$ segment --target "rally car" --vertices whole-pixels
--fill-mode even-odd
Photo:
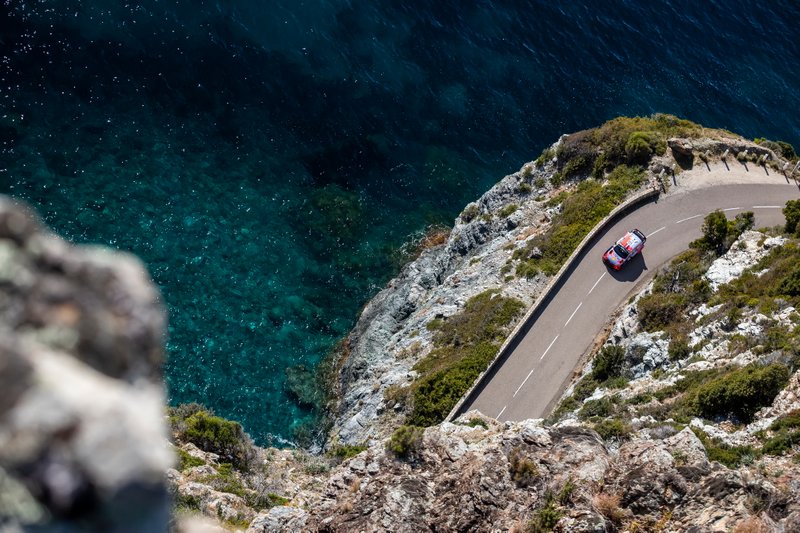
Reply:
[[[607,249],[603,255],[603,261],[609,266],[615,270],[619,270],[629,261],[642,251],[647,237],[637,229],[629,231],[613,245]]]

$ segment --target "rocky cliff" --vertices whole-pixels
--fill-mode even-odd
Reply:
[[[747,216],[725,223],[718,242],[701,241],[667,268],[610,323],[603,346],[588,361],[550,419],[500,423],[476,411],[424,429],[400,425],[412,411],[391,398],[414,384],[434,354],[441,360],[460,355],[456,348],[477,337],[485,348],[504,335],[519,306],[531,304],[554,268],[544,236],[564,219],[565,199],[585,192],[584,177],[599,174],[591,190],[620,188],[615,198],[652,184],[691,188],[690,177],[673,179],[673,165],[703,164],[725,156],[781,169],[780,144],[758,145],[723,132],[710,132],[670,117],[616,122],[563,138],[533,163],[505,178],[461,214],[446,242],[424,251],[365,308],[341,355],[333,431],[324,454],[255,447],[237,423],[221,419],[196,404],[164,411],[161,373],[164,315],[157,293],[137,259],[98,248],[71,246],[47,231],[26,209],[3,198],[0,205],[0,529],[17,531],[24,527],[65,531],[162,531],[170,525],[180,531],[577,531],[800,531],[800,381],[797,370],[800,365],[800,244],[797,237],[773,228],[767,233],[749,232]],[[621,159],[644,167],[607,168]],[[216,526],[192,521],[202,515],[215,519]],[[660,139],[678,128],[687,136]],[[663,128],[653,133],[638,131],[644,127]]]
[[[474,411],[454,421],[422,430],[397,432],[334,468],[314,502],[305,508],[277,507],[259,513],[247,532],[307,530],[312,531],[685,531],[788,532],[800,529],[800,463],[797,449],[800,439],[800,316],[785,295],[773,296],[770,287],[783,287],[779,294],[800,295],[800,289],[784,283],[797,275],[798,241],[775,230],[772,234],[750,231],[729,235],[724,255],[703,249],[701,243],[664,270],[609,325],[607,345],[590,361],[551,419],[500,423]],[[686,312],[653,323],[652,300],[671,294],[687,295],[683,284],[697,288],[709,302],[687,301]],[[676,286],[664,292],[665,282],[677,279]],[[740,312],[730,313],[731,305],[742,305]],[[742,291],[751,291],[748,301],[741,297]]]
[[[575,184],[557,179],[569,162],[557,160],[571,140],[563,137],[544,157],[503,180],[461,214],[446,243],[422,253],[366,307],[345,346],[340,378],[341,394],[327,455],[317,456],[274,451],[262,456],[261,475],[241,474],[245,497],[264,483],[287,503],[250,509],[248,532],[303,531],[794,531],[800,527],[797,445],[800,435],[798,416],[798,317],[793,304],[771,293],[742,294],[736,283],[762,287],[777,286],[793,271],[795,242],[778,231],[768,234],[746,231],[747,217],[730,222],[723,253],[709,251],[703,243],[658,277],[609,324],[606,344],[587,364],[550,419],[500,423],[476,412],[424,429],[404,427],[394,431],[408,413],[404,406],[392,407],[391,394],[417,380],[418,363],[435,350],[442,323],[458,321],[475,296],[493,288],[528,305],[547,280],[547,274],[517,275],[513,268],[539,252],[529,246],[557,220],[563,204],[553,199],[575,190]],[[767,162],[768,149],[731,135],[715,135],[670,140],[671,151],[650,159],[646,172],[652,182],[667,174],[670,187],[700,187],[687,167],[674,178],[668,170],[691,155],[699,166],[741,153],[742,165]],[[169,475],[179,493],[227,468],[213,457],[203,456],[204,465],[186,467]],[[220,494],[208,494],[195,503],[207,512],[220,514]],[[773,168],[784,163],[773,150]],[[190,443],[181,446],[197,456]],[[768,273],[772,261],[780,268]]]
[[[683,172],[722,159],[735,165],[762,164],[778,171],[787,164],[776,143],[757,144],[725,131],[707,129],[669,116],[658,115],[651,119],[618,119],[591,130],[563,136],[541,156],[500,181],[461,213],[445,243],[424,251],[366,305],[349,337],[344,341],[335,382],[336,400],[332,410],[331,442],[356,444],[387,436],[406,416],[410,406],[394,399],[400,391],[408,390],[420,377],[416,366],[435,349],[435,321],[450,318],[464,309],[469,299],[492,288],[529,306],[543,290],[555,269],[546,268],[524,269],[526,261],[535,263],[543,254],[538,244],[554,226],[564,207],[563,198],[573,194],[590,175],[601,181],[620,165],[638,163],[644,172],[638,190],[652,186],[664,190],[694,185],[676,178]],[[684,136],[667,138],[671,133]],[[637,129],[652,129],[648,134]]]

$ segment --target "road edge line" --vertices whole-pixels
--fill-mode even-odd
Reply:
[[[451,422],[460,415],[464,405],[484,383],[488,376],[492,374],[498,362],[504,359],[509,348],[520,334],[526,332],[533,323],[532,318],[540,309],[547,300],[555,293],[554,289],[559,285],[564,274],[573,268],[575,260],[582,254],[589,243],[602,231],[622,216],[659,196],[660,191],[651,188],[635,195],[618,206],[602,220],[588,233],[555,275],[551,279],[545,288],[505,340],[492,360],[487,367],[475,380],[472,385],[451,410],[445,420]]]

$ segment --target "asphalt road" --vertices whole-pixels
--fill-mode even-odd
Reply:
[[[567,385],[577,365],[609,320],[610,316],[676,255],[687,249],[690,242],[700,236],[704,215],[716,209],[723,209],[729,219],[743,211],[753,211],[756,218],[756,228],[784,224],[781,210],[787,200],[800,198],[800,189],[794,184],[740,184],[736,185],[720,185],[667,195],[632,212],[595,239],[571,272],[565,275],[561,286],[524,336],[490,378],[462,408],[461,413],[473,408],[502,421],[544,417],[549,413]],[[608,268],[602,263],[601,257],[606,248],[628,230],[638,228],[648,237],[644,251],[618,273]]]

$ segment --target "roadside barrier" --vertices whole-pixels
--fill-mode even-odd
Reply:
[[[573,268],[577,259],[598,234],[620,218],[630,212],[658,197],[659,191],[655,188],[651,188],[630,198],[618,206],[589,232],[550,281],[536,300],[506,339],[485,371],[478,376],[472,386],[453,408],[445,420],[452,422],[459,414],[466,403],[471,403],[496,370],[529,330],[542,310],[546,307],[547,303],[556,292],[565,274]]]

